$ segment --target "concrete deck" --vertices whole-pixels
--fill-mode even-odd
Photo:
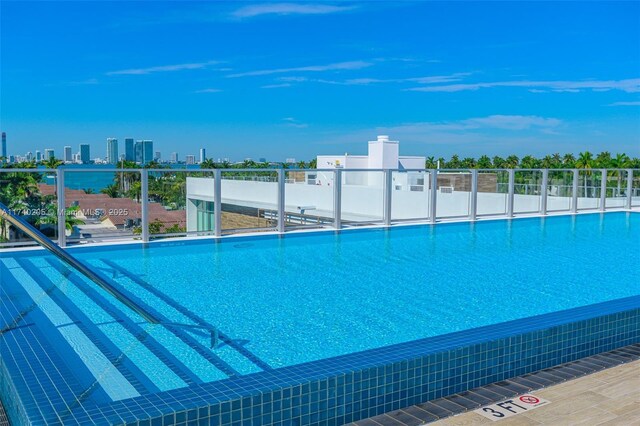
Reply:
[[[460,394],[402,409],[353,423],[352,426],[415,426],[429,424],[445,426],[508,425],[528,426],[533,425],[640,425],[640,343],[613,351],[597,355],[549,369],[479,388]],[[523,393],[532,393],[551,402],[533,410],[494,422],[472,410],[504,400]]]

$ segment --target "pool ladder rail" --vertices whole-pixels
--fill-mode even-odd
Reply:
[[[154,324],[177,326],[189,328],[196,328],[203,329],[210,333],[210,343],[211,349],[216,349],[219,344],[219,333],[217,328],[193,324],[177,323],[162,321],[153,314],[146,310],[103,278],[97,274],[76,258],[58,246],[41,232],[23,219],[13,214],[4,204],[0,203],[0,217],[4,219],[29,236],[41,246],[54,255],[84,275],[96,284],[116,298],[119,301],[142,317],[148,322]]]

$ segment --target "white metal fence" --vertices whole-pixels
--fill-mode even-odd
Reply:
[[[53,202],[60,220],[47,222],[55,228],[54,236],[60,245],[105,240],[109,237],[91,239],[68,235],[68,222],[63,220],[69,207],[65,182],[70,174],[111,173],[120,191],[120,197],[112,200],[114,206],[127,202],[135,202],[135,212],[128,217],[121,229],[135,228],[138,232],[119,232],[120,236],[145,242],[155,238],[191,235],[195,236],[271,230],[282,233],[301,227],[327,227],[338,229],[365,224],[387,226],[406,221],[433,223],[453,218],[473,221],[480,217],[512,217],[525,214],[574,213],[585,210],[633,209],[640,206],[640,170],[628,169],[560,170],[554,169],[446,170],[424,169],[419,170],[325,169],[221,169],[199,170],[158,169],[64,169],[49,170],[0,168],[0,189],[21,173],[47,175],[54,184]],[[158,232],[150,218],[160,205],[164,210],[189,216],[186,206],[191,200],[182,200],[188,193],[186,180],[174,179],[179,174],[204,178],[209,192],[199,197],[213,205],[206,229],[187,230],[179,227]],[[223,203],[227,205],[238,204],[237,217],[247,217],[249,209],[262,225],[223,229]],[[18,246],[26,243],[12,239],[8,224],[0,223],[0,248]],[[164,200],[154,190],[157,185],[174,185],[176,199]],[[240,194],[237,185],[259,185],[254,196]],[[104,208],[99,208],[93,218],[97,230],[107,215]],[[5,186],[1,196],[19,198],[17,191]],[[127,183],[122,176],[126,174],[134,177]],[[236,182],[233,187],[223,182]],[[260,201],[258,195],[268,197]]]

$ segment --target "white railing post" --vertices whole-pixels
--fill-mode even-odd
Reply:
[[[579,177],[579,173],[578,169],[574,169],[573,172],[572,195],[571,212],[575,214],[578,210],[578,191]]]
[[[278,211],[277,224],[277,232],[281,233],[285,233],[285,169],[278,169],[277,173],[278,181],[278,190],[277,207]]]
[[[437,169],[432,169],[430,172],[430,188],[431,186],[430,195],[429,215],[430,223],[435,224],[436,222],[437,197],[437,176],[438,172]]]
[[[57,179],[56,183],[57,201],[57,207],[56,211],[57,217],[58,245],[61,247],[66,247],[66,217],[65,192],[65,180],[64,169],[60,168],[56,169]]]
[[[508,169],[508,184],[507,207],[507,216],[511,218],[514,216],[514,208],[515,186],[515,169]]]
[[[627,209],[631,209],[632,207],[632,198],[633,184],[634,170],[632,169],[628,169],[627,172],[627,194],[626,205]]]
[[[222,234],[222,229],[221,190],[221,169],[215,169],[214,172],[214,235],[219,238]]]
[[[600,191],[601,189],[600,200],[600,211],[605,211],[606,207],[606,198],[607,180],[608,176],[607,173],[607,169],[602,169],[601,172],[601,186]]]
[[[471,172],[471,188],[469,212],[469,221],[475,221],[477,216],[477,207],[478,185],[478,170],[474,168]]]
[[[548,175],[549,169],[543,169],[542,172],[541,196],[540,212],[542,216],[547,214],[547,203],[548,199],[547,195],[548,191]]]
[[[334,184],[333,199],[334,221],[334,228],[339,230],[341,227],[341,212],[342,190],[342,170],[336,169],[334,172]]]
[[[383,200],[383,221],[385,226],[391,226],[391,217],[392,195],[392,170],[387,169],[383,171],[384,180],[383,191],[384,189]]]
[[[141,217],[142,239],[143,242],[149,242],[149,228],[148,205],[148,169],[141,169]]]

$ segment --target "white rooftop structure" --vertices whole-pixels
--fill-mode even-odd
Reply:
[[[388,135],[379,135],[375,141],[368,141],[368,155],[350,155],[345,153],[344,155],[321,155],[317,156],[317,168],[321,169],[332,168],[357,169],[422,169],[425,167],[426,157],[418,156],[399,156],[399,142],[390,140]]]

